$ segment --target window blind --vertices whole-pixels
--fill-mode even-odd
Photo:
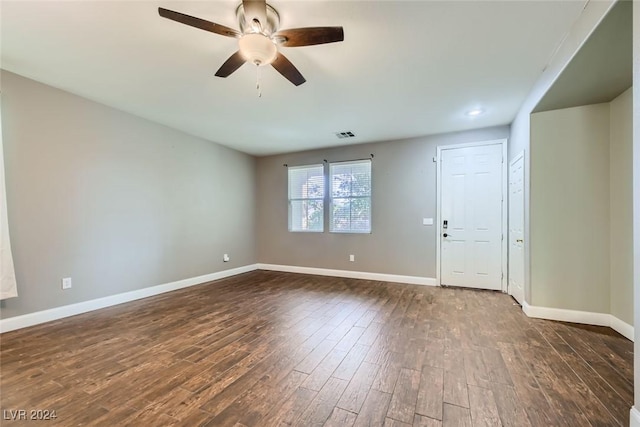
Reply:
[[[322,232],[324,229],[324,207],[325,187],[324,166],[320,164],[318,165],[313,165],[294,167],[288,167],[288,188],[289,210],[289,231],[306,232]]]
[[[371,160],[362,160],[334,163],[330,163],[330,180],[331,184],[330,201],[330,232],[357,233],[371,233]]]

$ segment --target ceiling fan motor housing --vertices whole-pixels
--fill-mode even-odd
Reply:
[[[279,29],[280,23],[280,18],[278,12],[270,5],[266,3],[266,22],[260,22],[260,32],[269,37]],[[255,28],[253,22],[247,22],[245,16],[243,2],[236,8],[236,16],[238,20],[240,31],[244,34],[255,32]]]

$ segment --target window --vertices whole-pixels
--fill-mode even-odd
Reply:
[[[321,163],[320,165],[313,165],[288,168],[289,231],[302,232],[323,232],[324,228],[324,206],[325,188],[324,167]]]
[[[357,233],[371,233],[371,160],[362,160],[336,163],[330,163],[330,181],[331,185],[330,200],[330,232]]]

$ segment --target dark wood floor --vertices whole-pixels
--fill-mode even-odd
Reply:
[[[240,426],[522,426],[627,426],[633,391],[633,344],[608,328],[587,327],[527,318],[509,296],[494,292],[418,286],[260,271],[1,335],[1,407],[4,419],[19,410],[56,410],[54,422],[31,422],[35,425]],[[27,425],[29,422],[2,420],[2,426]]]

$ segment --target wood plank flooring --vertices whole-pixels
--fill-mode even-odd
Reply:
[[[527,318],[509,296],[496,292],[420,286],[272,272],[259,271],[0,335],[0,406],[3,426],[36,425],[272,426],[628,426],[633,397],[633,344],[608,328],[575,325]],[[57,418],[48,422],[8,419],[19,410],[55,410]]]

